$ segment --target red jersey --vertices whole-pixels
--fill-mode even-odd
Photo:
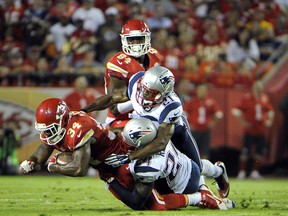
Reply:
[[[203,99],[202,100],[195,96],[190,99],[187,103],[185,103],[183,108],[187,114],[188,120],[188,122],[192,125],[195,130],[200,131],[207,130],[211,121],[212,121],[216,112],[220,111],[220,110],[214,99],[207,97]]]
[[[58,150],[62,152],[72,152],[83,146],[88,140],[92,137],[96,139],[96,143],[91,144],[91,163],[95,162],[100,162],[102,161],[113,153],[118,154],[124,154],[128,152],[132,147],[122,140],[122,138],[115,135],[114,133],[102,126],[102,124],[98,122],[94,119],[88,115],[81,112],[70,112],[71,117],[66,128],[66,133],[64,137],[61,142],[54,146]]]
[[[265,129],[264,122],[268,119],[267,114],[269,111],[273,110],[272,106],[267,95],[263,94],[259,97],[261,98],[256,98],[251,94],[247,94],[239,103],[236,107],[236,108],[241,110],[244,119],[251,124],[251,127],[247,128],[245,128],[245,132],[252,135],[264,135],[265,133]]]
[[[150,68],[152,67],[160,64],[160,59],[161,57],[157,50],[150,48],[148,53],[146,54],[147,62],[147,66],[145,67],[138,62],[134,57],[126,55],[123,51],[120,52],[110,58],[106,66],[105,79],[105,93],[109,92],[108,91],[108,87],[110,82],[110,77],[116,77],[125,81],[127,86],[128,86],[129,78],[130,80],[131,76],[140,71],[145,71]],[[116,119],[121,120],[128,119],[128,115],[126,114],[117,116],[117,118],[111,114],[109,110],[107,115],[109,119],[107,123],[109,123]]]

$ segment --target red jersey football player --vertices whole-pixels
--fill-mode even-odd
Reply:
[[[122,51],[118,53],[109,59],[107,63],[107,68],[105,74],[105,93],[109,94],[113,93],[117,91],[122,91],[127,88],[128,82],[131,76],[140,71],[146,71],[150,68],[156,65],[160,65],[160,55],[157,50],[153,49],[151,46],[151,33],[147,25],[143,21],[139,20],[129,20],[123,27],[120,35],[121,37]],[[129,102],[124,103],[117,105],[121,115],[119,115],[116,117],[111,113],[109,108],[107,117],[106,122],[110,127],[113,131],[117,132],[121,131],[128,120],[128,116],[127,112],[131,111],[132,107]],[[82,110],[85,111],[85,108]]]
[[[26,160],[21,163],[19,169],[22,173],[26,173],[38,171],[42,168],[55,149],[61,152],[72,152],[72,160],[66,164],[59,164],[52,158],[48,165],[48,171],[55,172],[70,176],[85,176],[90,165],[99,171],[101,179],[106,180],[113,177],[125,188],[130,189],[134,186],[134,180],[127,165],[114,168],[103,163],[104,159],[113,153],[120,154],[124,154],[133,148],[124,141],[121,136],[117,136],[111,131],[102,126],[102,124],[98,122],[85,113],[76,111],[71,111],[63,100],[56,98],[50,98],[43,101],[38,107],[36,111],[36,116],[35,129],[39,132],[42,143],[34,153]],[[171,194],[165,195],[165,198],[161,197],[154,189],[153,193],[145,195],[141,194],[137,194],[139,199],[144,199],[143,206],[128,206],[134,209],[165,210],[186,207],[188,203],[187,196],[183,194]],[[109,190],[118,198],[120,197],[109,186]],[[143,185],[148,187],[150,185]]]
[[[267,145],[267,141],[265,135],[265,130],[272,126],[273,121],[275,113],[273,109],[272,105],[269,99],[268,95],[263,92],[263,82],[259,80],[254,83],[252,88],[252,92],[246,95],[239,102],[232,110],[232,114],[237,118],[244,127],[244,131],[243,144],[242,152],[240,158],[240,167],[238,175],[238,179],[242,179],[246,177],[246,170],[248,163],[249,156],[253,159],[251,170],[252,170],[249,177],[256,179],[261,177],[258,170],[260,163],[263,162],[263,156],[267,155],[268,151]]]

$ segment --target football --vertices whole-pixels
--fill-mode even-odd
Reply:
[[[57,155],[56,163],[62,165],[69,163],[73,160],[72,152],[62,152]]]

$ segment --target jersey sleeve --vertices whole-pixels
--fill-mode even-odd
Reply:
[[[172,103],[171,103],[167,106],[165,108],[160,115],[159,122],[159,124],[164,123],[177,123],[180,119],[183,113],[183,108],[180,102],[174,102]]]

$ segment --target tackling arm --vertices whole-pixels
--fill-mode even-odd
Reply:
[[[102,96],[94,100],[94,101],[84,108],[83,107],[82,111],[88,112],[87,113],[98,110],[103,110],[115,104],[125,102],[129,100],[129,99],[126,94],[126,91],[120,91],[122,92],[117,92],[113,94],[105,95]]]
[[[141,159],[142,159],[157,153],[165,149],[165,148],[172,136],[174,131],[175,126],[176,125],[172,124],[163,123],[159,126],[156,138],[151,142],[143,148],[136,151],[130,153],[129,158],[130,160]]]
[[[85,145],[78,149],[74,151],[72,156],[73,160],[69,163],[63,165],[55,163],[52,163],[49,167],[49,171],[59,173],[65,175],[74,177],[79,176],[85,176],[87,173],[89,166],[90,157],[91,153],[90,144],[92,139],[95,139],[93,138],[92,138],[87,141]]]

